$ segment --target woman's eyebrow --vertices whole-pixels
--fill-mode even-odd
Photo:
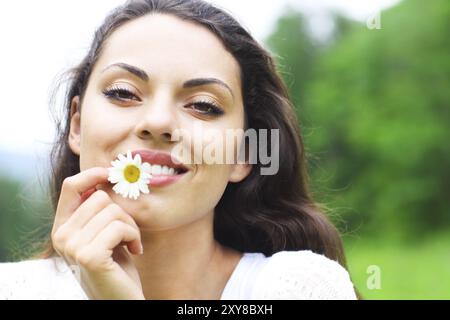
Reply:
[[[123,69],[133,74],[142,80],[146,82],[147,82],[149,81],[149,77],[145,71],[137,67],[124,63],[117,63],[110,65],[105,68],[100,72],[103,73],[107,70],[114,67],[118,67]]]
[[[214,84],[219,85],[227,89],[230,93],[234,100],[234,95],[232,89],[223,81],[216,78],[197,78],[186,81],[183,85],[183,88],[190,88],[205,85]],[[118,67],[123,69],[136,76],[145,82],[149,82],[149,77],[147,73],[143,70],[135,66],[125,63],[116,63],[111,65],[110,65],[103,69],[101,73],[102,73],[109,69],[113,67]]]

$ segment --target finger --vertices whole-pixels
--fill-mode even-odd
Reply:
[[[55,218],[54,229],[55,229],[65,222],[80,205],[82,201],[82,194],[92,188],[99,184],[107,182],[109,172],[108,172],[107,168],[99,167],[92,167],[94,168],[87,169],[73,176],[66,178],[62,184],[61,193],[58,203],[58,207]]]
[[[100,212],[104,209],[110,205],[114,204],[111,198],[105,191],[100,190],[95,192],[84,202],[83,202],[67,220],[62,227],[68,232],[76,232],[81,229],[94,217]]]
[[[102,191],[96,191],[87,201],[83,202],[67,220],[62,225],[58,226],[54,225],[52,232],[52,238],[53,246],[58,253],[62,252],[71,251],[66,249],[69,247],[72,249],[79,247],[79,242],[82,244],[87,242],[79,239],[78,235],[83,226],[94,216],[103,209],[113,202],[112,200],[106,192]]]
[[[111,203],[91,218],[78,233],[77,236],[82,245],[87,244],[94,240],[97,235],[103,230],[112,222],[116,220],[124,223],[139,231],[139,228],[133,218],[128,214],[118,205],[114,203]]]
[[[123,242],[127,243],[127,246],[130,252],[134,254],[140,254],[142,250],[140,231],[133,227],[121,221],[115,220],[108,224],[108,226],[101,231],[93,240],[90,245],[103,251],[112,250]]]
[[[87,191],[83,193],[82,193],[81,197],[81,201],[82,203],[88,199],[91,195],[97,191],[97,186],[96,188],[92,188]]]

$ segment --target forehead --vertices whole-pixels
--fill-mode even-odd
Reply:
[[[121,26],[110,35],[105,44],[102,55],[96,66],[97,72],[112,63],[121,62],[131,63],[147,71],[151,78],[166,82],[181,81],[194,77],[213,76],[219,78],[237,89],[240,85],[239,66],[235,59],[225,48],[218,38],[204,27],[195,23],[182,20],[172,15],[160,14],[150,14],[131,21]]]

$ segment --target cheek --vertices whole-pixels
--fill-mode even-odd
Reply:
[[[86,99],[83,107],[81,119],[80,166],[81,170],[95,166],[110,166],[111,159],[104,157],[107,155],[126,137],[128,128],[126,127],[127,121],[119,115],[117,111],[110,107],[105,102],[98,99]]]
[[[93,135],[93,134],[97,135],[108,136],[108,132],[115,131],[112,129],[120,129],[125,123],[123,116],[123,109],[113,105],[105,99],[97,95],[87,96],[83,107],[82,118],[81,117],[82,126],[88,134]]]
[[[201,165],[230,164],[236,163],[239,147],[244,133],[242,128],[236,127],[236,123],[231,121],[220,123],[203,124],[202,122],[196,122],[186,130],[179,134],[183,135],[182,141],[177,148],[176,156],[186,163]]]
[[[196,172],[190,181],[188,181],[190,188],[178,196],[185,200],[184,204],[191,208],[193,214],[197,214],[201,215],[205,213],[213,211],[217,204],[220,200],[227,186],[229,177],[230,170],[228,165],[207,165],[205,164],[198,167]]]
[[[198,169],[193,180],[199,190],[197,193],[201,194],[202,192],[206,192],[205,196],[209,193],[214,193],[216,198],[218,193],[219,194],[225,189],[228,182],[229,177],[230,173],[230,165],[220,164],[212,164],[214,165],[203,164]]]

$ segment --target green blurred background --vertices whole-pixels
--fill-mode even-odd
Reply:
[[[428,3],[418,0],[405,0],[380,14],[381,29],[371,29],[364,23],[356,22],[335,14],[333,35],[321,40],[311,32],[305,16],[291,8],[286,8],[275,29],[265,42],[266,47],[275,55],[279,69],[288,85],[302,127],[315,199],[330,208],[329,216],[342,231],[350,273],[355,285],[365,299],[450,299],[450,150],[448,141],[450,136],[449,116],[450,102],[450,1],[438,0]],[[51,219],[48,199],[44,192],[45,176],[33,184],[17,175],[5,175],[0,181],[0,261],[18,260],[27,252],[31,252],[35,242],[50,229]],[[368,283],[373,280],[371,266],[376,266],[381,285],[374,288]]]

